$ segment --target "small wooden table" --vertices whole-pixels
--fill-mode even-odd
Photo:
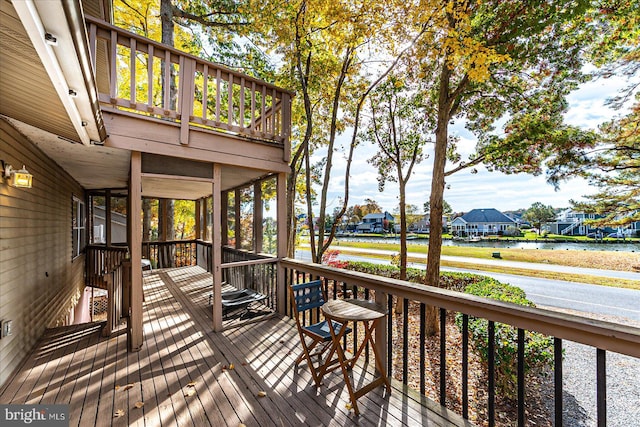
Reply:
[[[351,404],[355,414],[359,414],[357,399],[380,385],[385,385],[388,393],[392,390],[382,361],[378,353],[373,337],[373,332],[381,319],[387,315],[387,310],[381,305],[371,301],[350,299],[338,299],[326,302],[321,309],[328,322],[329,328],[332,338],[332,345],[327,360],[331,360],[333,354],[337,353],[339,362],[350,396]],[[376,367],[381,376],[356,391],[350,380],[348,372],[355,364],[369,342],[371,344],[374,355]],[[354,331],[357,326],[357,322],[363,322],[365,330],[365,338],[351,359],[347,359],[341,346],[340,341],[346,332],[346,324],[350,321],[354,323]],[[341,327],[338,334],[334,329],[331,320],[342,323],[345,327]],[[326,373],[326,368],[320,372],[321,377]]]

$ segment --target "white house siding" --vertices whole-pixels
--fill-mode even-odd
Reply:
[[[0,181],[0,321],[12,320],[13,335],[0,339],[0,387],[4,384],[43,333],[45,328],[64,324],[71,308],[81,295],[84,288],[84,254],[71,261],[71,211],[73,194],[84,201],[83,189],[63,170],[5,121],[0,120],[0,158],[18,169],[24,164],[33,176],[33,189],[20,189],[9,187],[4,179]]]

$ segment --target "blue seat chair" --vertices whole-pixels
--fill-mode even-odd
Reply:
[[[327,321],[323,320],[313,323],[314,314],[319,321],[319,309],[327,300],[320,280],[289,286],[292,308],[292,313],[296,322],[303,350],[296,360],[295,365],[299,365],[302,361],[306,360],[312,374],[316,387],[321,385],[323,375],[327,372],[339,367],[337,358],[330,360],[322,360],[324,354],[330,347],[332,343],[332,338]],[[333,321],[334,333],[339,334],[343,324]],[[318,356],[318,362],[314,365],[312,357]],[[313,324],[306,325],[302,322],[307,319]],[[347,327],[345,334],[350,333],[351,329]]]

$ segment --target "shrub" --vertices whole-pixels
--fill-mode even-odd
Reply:
[[[501,396],[514,400],[517,396],[517,328],[500,323],[495,323],[495,352],[496,390]],[[525,333],[525,374],[529,373],[536,375],[543,373],[553,364],[553,341],[550,337],[534,332]],[[502,283],[491,278],[485,278],[484,280],[468,285],[465,289],[465,293],[531,307],[536,305],[527,299],[524,291],[517,287]],[[469,333],[471,346],[477,351],[483,363],[488,365],[488,320],[469,316]],[[462,329],[462,314],[457,314],[456,323]]]

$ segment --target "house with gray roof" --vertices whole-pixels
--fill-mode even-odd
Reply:
[[[370,213],[364,216],[361,223],[359,223],[357,227],[357,231],[362,232],[382,232],[384,227],[384,221],[392,222],[396,222],[394,216],[389,213],[385,211],[384,213]]]
[[[516,221],[497,210],[492,208],[486,208],[484,209],[474,209],[463,215],[454,219],[451,223],[451,228],[452,234],[459,236],[488,235],[494,235],[503,234],[510,227],[517,227]]]

